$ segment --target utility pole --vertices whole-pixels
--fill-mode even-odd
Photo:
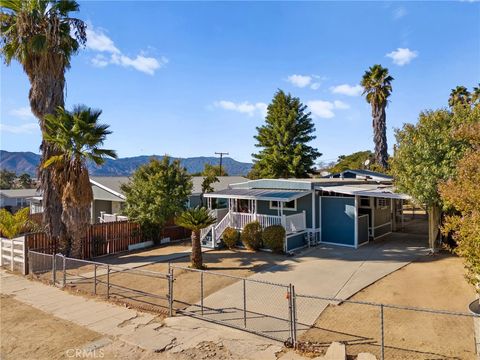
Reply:
[[[229,155],[229,153],[227,152],[215,152],[215,154],[220,155],[219,176],[223,175],[222,174],[222,163],[223,155]]]

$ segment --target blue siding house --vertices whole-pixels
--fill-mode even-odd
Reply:
[[[403,222],[402,211],[402,202],[409,196],[394,192],[391,179],[378,180],[343,178],[317,178],[313,179],[260,179],[231,184],[228,189],[205,194],[209,208],[213,211],[217,219],[217,223],[202,231],[201,236],[203,246],[216,247],[221,240],[223,232],[227,227],[233,227],[241,231],[248,222],[257,221],[264,227],[272,225],[281,225],[287,230],[283,248],[287,252],[303,247],[325,243],[356,248],[396,230],[399,222]],[[220,209],[216,204],[224,204]]]

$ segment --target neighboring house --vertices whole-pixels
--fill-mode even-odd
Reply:
[[[368,170],[359,169],[355,170],[346,170],[339,173],[325,175],[324,178],[337,178],[350,179],[365,180],[380,181],[385,181],[389,182],[393,181],[393,177],[385,174]]]
[[[247,223],[258,220],[263,227],[275,224],[284,226],[287,232],[284,248],[286,252],[311,244],[324,243],[347,246],[356,248],[396,230],[398,222],[403,221],[401,204],[404,199],[409,199],[407,195],[395,193],[390,179],[386,181],[373,180],[316,178],[317,179],[258,179],[230,185],[229,189],[204,194],[205,198],[216,199],[218,203],[227,204],[221,209],[210,206],[216,213],[217,223],[201,232],[203,245],[213,247],[217,245],[226,227],[233,227],[241,231]]]
[[[29,199],[37,194],[37,189],[6,189],[4,190],[0,190],[0,208],[4,208],[10,211],[14,212],[21,208],[29,206]]]
[[[205,177],[203,176],[193,176],[192,179],[193,186],[192,188],[192,192],[189,198],[188,207],[194,207],[198,206],[202,204],[202,183]],[[218,176],[218,182],[215,182],[211,185],[214,191],[218,191],[228,189],[232,185],[238,183],[242,183],[248,180],[247,178],[240,176]]]
[[[125,201],[125,196],[121,189],[121,185],[130,182],[129,177],[116,176],[100,177],[91,176],[90,179],[92,186],[94,200],[91,209],[92,218],[91,219],[92,223],[97,223],[103,221],[110,221],[118,219],[117,215],[121,214]],[[193,185],[192,192],[188,202],[190,208],[201,204],[201,183],[205,177],[199,176],[192,178]],[[246,178],[238,176],[225,176],[219,178],[219,182],[215,182],[212,186],[215,191],[227,189],[229,185],[246,181]],[[30,201],[31,212],[34,213],[43,211],[41,196],[31,197]]]
[[[128,183],[129,179],[128,177],[90,177],[94,199],[91,206],[91,223],[96,223],[106,221],[118,220],[117,217],[121,212],[125,202],[125,197],[121,191],[121,185],[124,183]],[[30,204],[31,213],[38,213],[43,212],[42,196],[34,196],[30,198]]]

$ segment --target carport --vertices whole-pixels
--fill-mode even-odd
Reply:
[[[319,221],[321,225],[320,242],[357,248],[371,241],[387,235],[403,226],[403,200],[408,200],[409,196],[404,194],[396,193],[392,185],[370,184],[338,185],[316,185],[315,189],[319,191]]]

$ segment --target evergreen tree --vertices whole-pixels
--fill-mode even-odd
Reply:
[[[306,177],[311,172],[316,159],[321,155],[316,148],[306,145],[317,137],[312,135],[315,130],[310,114],[307,110],[307,106],[301,103],[299,98],[278,90],[267,110],[267,114],[264,126],[257,127],[258,135],[254,136],[258,142],[256,146],[262,148],[258,154],[253,154],[254,164],[252,171],[255,177],[274,178],[287,178],[292,177],[297,178]]]

